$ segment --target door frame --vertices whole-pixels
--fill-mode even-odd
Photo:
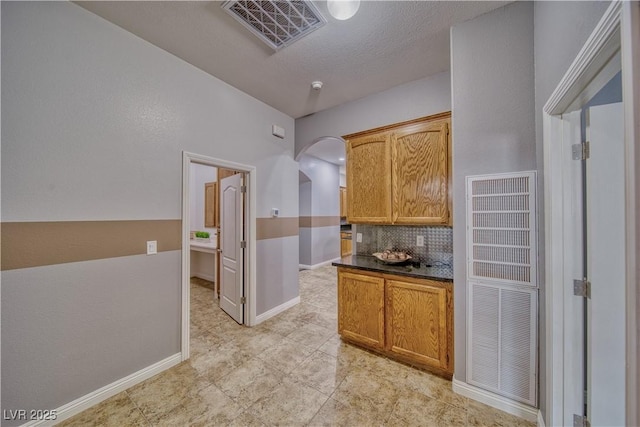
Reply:
[[[546,425],[563,425],[563,389],[569,384],[564,384],[564,330],[565,302],[563,298],[564,276],[572,271],[571,258],[564,256],[574,239],[570,228],[567,224],[567,213],[564,208],[563,193],[567,189],[566,164],[562,159],[567,158],[562,154],[564,121],[561,115],[582,102],[582,94],[587,94],[586,99],[590,98],[613,76],[606,66],[616,51],[620,51],[621,58],[625,128],[625,227],[627,238],[625,245],[626,255],[626,354],[627,359],[626,374],[626,424],[638,425],[640,417],[636,403],[640,396],[638,380],[639,332],[637,327],[640,290],[637,281],[640,277],[640,250],[637,245],[640,228],[640,206],[636,197],[636,188],[640,188],[640,149],[640,126],[634,120],[640,113],[640,98],[638,87],[640,48],[638,37],[640,30],[640,6],[634,2],[613,1],[543,108],[544,192],[545,218],[545,274],[546,307],[545,311],[546,363]]]
[[[246,187],[245,212],[246,218],[245,227],[247,247],[245,252],[244,273],[246,303],[244,309],[245,326],[255,326],[256,318],[256,192],[257,185],[256,176],[256,167],[189,152],[183,150],[182,155],[182,243],[181,296],[181,357],[182,361],[188,360],[190,353],[190,248],[189,242],[190,238],[189,222],[190,214],[190,163],[196,163],[219,168],[233,169],[245,173],[245,183]]]

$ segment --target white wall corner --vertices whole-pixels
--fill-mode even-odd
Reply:
[[[454,392],[492,407],[522,418],[534,423],[540,419],[538,409],[521,403],[505,397],[479,388],[462,381],[453,378],[452,383],[452,388]]]
[[[313,265],[299,264],[299,268],[305,270],[314,270],[321,267],[329,265],[334,262],[338,261],[342,258],[338,257],[333,259],[316,264]]]
[[[266,312],[256,316],[255,322],[256,323],[250,326],[254,326],[257,325],[296,305],[301,302],[299,296],[292,299],[282,304],[271,309]]]
[[[538,427],[545,427],[545,423],[544,418],[541,411],[539,410],[538,409],[537,422]]]

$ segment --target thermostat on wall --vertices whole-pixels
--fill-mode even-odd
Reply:
[[[271,213],[272,217],[278,217],[279,215],[279,209],[277,208],[272,208]]]
[[[282,127],[275,124],[273,124],[272,127],[272,135],[273,135],[279,138],[284,139],[285,135],[285,129]]]

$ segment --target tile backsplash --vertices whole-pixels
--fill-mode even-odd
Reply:
[[[380,252],[386,249],[405,251],[413,257],[423,263],[430,263],[439,262],[451,264],[453,257],[452,243],[453,239],[452,228],[448,227],[406,226],[391,225],[387,226],[358,224],[353,226],[353,233],[362,233],[362,243],[356,243],[354,237],[355,255],[370,255],[375,252]],[[416,243],[418,236],[424,236],[424,247],[419,247]]]

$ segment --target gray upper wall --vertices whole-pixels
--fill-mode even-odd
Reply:
[[[339,166],[311,156],[301,155],[299,159],[300,170],[310,181],[300,183],[300,216],[323,217],[336,217],[336,225],[317,227],[300,227],[299,237],[300,251],[300,264],[312,266],[340,257],[340,230],[337,219],[340,213],[339,198]],[[304,201],[308,206],[302,206]]]
[[[340,137],[344,135],[451,110],[451,86],[450,75],[447,71],[433,76],[411,82],[350,102],[295,120],[295,152],[296,158],[310,146],[321,138],[329,136]]]
[[[453,216],[455,360],[455,378],[466,382],[466,296],[467,292],[466,247],[465,176],[472,175],[532,170],[536,168],[535,147],[534,105],[533,4],[529,2],[517,2],[453,27],[451,31],[453,162]]]
[[[279,207],[281,217],[298,217],[298,163],[293,159],[295,120],[70,2],[2,2],[2,127],[1,168],[2,220],[11,222],[181,219],[182,150],[255,166],[257,181],[257,217],[269,217],[271,208]],[[179,352],[180,332],[180,251],[172,251],[152,256],[135,256],[6,271],[2,272],[2,409],[53,409]],[[258,315],[298,296],[297,270],[298,254],[297,235],[284,239],[261,240],[257,249]],[[283,141],[270,135],[273,122],[284,127],[288,136]],[[142,305],[133,305],[142,295],[146,296]],[[100,278],[87,283],[92,274]]]
[[[340,213],[339,198],[339,167],[336,165],[311,156],[303,155],[299,158],[299,166],[301,171],[310,179],[312,192],[311,193],[311,211],[303,216],[333,216],[338,217]]]
[[[271,207],[280,207],[282,216],[297,216],[297,164],[293,158],[294,119],[278,111],[76,5],[66,2],[3,2],[2,43],[2,221],[133,219],[181,218],[182,150],[257,166],[257,217],[269,217]],[[283,140],[270,135],[273,122],[285,127],[287,137]]]

